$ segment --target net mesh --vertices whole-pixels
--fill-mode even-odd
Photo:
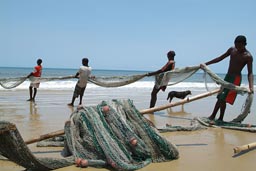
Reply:
[[[3,88],[7,89],[11,89],[16,87],[23,83],[27,78],[28,77],[19,77],[17,78],[8,78],[0,79],[0,84]]]
[[[108,76],[110,77],[99,76],[92,78],[89,79],[89,81],[99,86],[104,87],[118,87],[130,84],[135,82],[145,77],[147,75],[143,74],[138,75],[122,76]]]
[[[200,67],[198,66],[192,66],[194,67],[177,68],[176,68],[173,70],[163,73],[159,74],[155,76],[155,85],[158,87],[164,86],[168,86],[176,84],[181,82],[190,77],[199,70]]]
[[[220,85],[221,89],[225,88],[234,90],[238,93],[242,95],[247,94],[247,97],[245,101],[243,106],[241,108],[241,113],[232,121],[235,122],[241,122],[247,117],[250,112],[250,110],[253,100],[253,94],[249,92],[247,88],[241,86],[237,86],[224,80],[218,76],[218,75],[211,71],[209,67],[205,65],[204,64],[202,68],[205,73],[205,75],[209,76],[213,81],[219,85]],[[195,66],[193,67],[189,67],[178,69],[178,68],[174,70],[160,74],[156,76],[155,83],[157,87],[166,86],[176,84],[188,78],[194,74],[196,72],[197,72],[200,67],[199,66]],[[207,85],[206,88],[207,90]]]
[[[12,78],[14,77],[8,78],[4,78],[0,79],[0,84],[3,88],[7,89],[11,89],[17,87],[21,84],[28,79],[31,81],[34,81],[35,80],[33,76],[32,76],[28,78],[26,77],[20,77]],[[62,80],[71,79],[76,77],[72,75],[69,76],[53,77],[42,77],[38,78],[37,82],[38,81],[47,82],[47,81]]]
[[[113,100],[109,102],[104,101],[100,104],[96,106],[84,107],[73,113],[70,119],[70,122],[66,123],[65,129],[66,139],[65,151],[75,156],[75,158],[87,159],[90,165],[91,160],[99,165],[106,164],[118,170],[136,170],[145,166],[152,162],[160,162],[173,160],[178,158],[179,154],[176,146],[171,143],[161,136],[156,129],[152,127],[144,117],[138,111],[133,104],[131,100]]]
[[[238,117],[232,121],[238,122],[242,122],[247,116],[250,112],[251,105],[253,100],[253,95],[249,93],[247,88],[235,85],[231,83],[227,82],[221,78],[216,74],[210,70],[210,68],[205,65],[201,68],[198,66],[187,67],[181,68],[175,68],[174,70],[159,74],[155,76],[155,87],[168,86],[173,85],[183,81],[190,77],[200,69],[203,69],[206,75],[208,76],[215,82],[223,88],[231,89],[236,91],[240,94],[247,94],[247,98],[244,104]],[[118,87],[130,84],[135,82],[145,77],[147,74],[139,74],[141,75],[119,76],[104,76],[106,77],[101,76],[93,77],[89,79],[90,82],[103,87]],[[0,79],[0,85],[7,89],[15,88],[26,80],[26,77],[19,77],[21,78],[16,78]],[[47,81],[58,80],[71,79],[75,76],[65,76],[63,77],[56,77],[40,78],[40,81]],[[206,88],[207,90],[207,83]],[[206,77],[205,80],[206,82]]]

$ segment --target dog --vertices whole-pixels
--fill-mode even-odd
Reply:
[[[170,103],[174,97],[181,99],[183,99],[187,96],[192,94],[190,90],[186,90],[188,91],[172,91],[168,93],[167,99],[168,101],[168,98]]]

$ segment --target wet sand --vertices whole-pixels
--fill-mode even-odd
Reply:
[[[144,171],[159,170],[163,171],[206,170],[228,170],[239,171],[244,170],[249,171],[254,170],[256,154],[256,150],[252,150],[235,156],[233,150],[235,146],[247,144],[252,142],[256,142],[256,138],[255,133],[244,132],[217,128],[209,128],[209,129],[190,132],[175,132],[161,133],[161,135],[168,139],[172,143],[176,144],[180,154],[180,158],[169,162],[157,163],[153,163],[140,170]],[[39,89],[37,98],[35,103],[26,101],[28,96],[28,92],[24,90],[14,91],[1,91],[0,104],[0,119],[9,121],[15,123],[24,140],[26,140],[57,130],[63,129],[65,121],[68,121],[70,115],[75,108],[68,107],[66,104],[70,102],[73,91],[48,91]],[[208,116],[211,112],[215,102],[215,97],[211,96],[203,99],[170,109],[157,112],[153,115],[149,114],[144,115],[150,120],[155,123],[156,127],[161,128],[166,124],[179,125],[184,125],[189,126],[191,118],[198,116]],[[96,91],[90,90],[86,90],[84,101],[88,105],[94,105],[99,103],[103,100],[109,100],[115,98],[129,98],[133,100],[136,107],[140,110],[147,108],[149,102],[150,90],[146,90],[142,92],[136,92],[132,94],[128,91],[123,93],[121,89],[114,90],[110,89],[106,95],[106,90],[100,90]],[[59,156],[62,148],[37,148],[34,143],[28,146],[34,154],[39,157],[48,156],[52,157]],[[0,171],[20,171],[25,169],[7,160],[0,160]],[[234,107],[227,107],[227,113],[224,119],[229,120],[235,117],[240,111],[243,100],[238,99]],[[248,116],[244,122],[254,124],[256,123],[254,114],[255,108],[255,101],[252,107],[252,113]],[[167,103],[166,98],[166,93],[159,92],[157,105],[162,105]],[[58,169],[60,171],[77,171],[82,169],[74,166]],[[89,167],[85,170],[92,171],[100,170],[102,171],[107,169],[98,169]]]

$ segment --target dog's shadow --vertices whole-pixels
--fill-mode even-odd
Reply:
[[[184,108],[184,105],[181,105],[181,109],[179,111],[175,111],[171,108],[173,107],[167,108],[168,115],[169,114],[180,114],[187,113]]]
[[[184,106],[185,105],[181,105],[181,109],[176,111],[173,110],[172,107],[168,108],[167,109],[168,114],[174,116],[187,116],[192,114],[190,113],[185,111]]]

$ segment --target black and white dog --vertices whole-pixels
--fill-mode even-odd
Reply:
[[[168,98],[170,103],[174,97],[181,99],[184,99],[187,95],[191,95],[192,94],[190,90],[186,90],[188,91],[172,91],[168,93],[167,99],[168,101]]]

